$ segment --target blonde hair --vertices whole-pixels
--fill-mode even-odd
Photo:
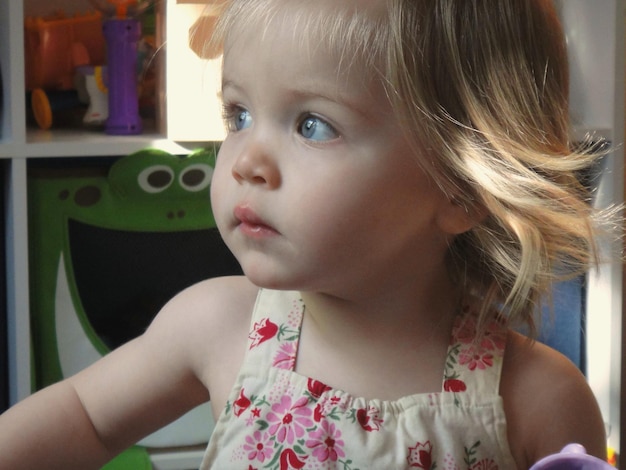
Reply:
[[[475,226],[452,241],[449,258],[451,272],[467,293],[481,299],[481,324],[485,323],[496,305],[514,325],[524,323],[534,332],[537,307],[554,280],[581,274],[596,262],[595,221],[589,191],[579,181],[578,174],[595,163],[599,155],[571,144],[568,114],[568,66],[565,39],[554,6],[549,0],[389,0],[349,2],[326,1],[334,13],[300,0],[228,0],[215,35],[221,41],[250,23],[270,25],[272,16],[285,7],[299,13],[294,22],[294,39],[308,38],[309,44],[321,43],[347,67],[356,61],[380,76],[400,122],[415,148],[416,158],[454,202],[462,206],[477,220]]]

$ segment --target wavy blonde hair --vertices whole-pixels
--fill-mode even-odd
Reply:
[[[338,70],[355,62],[380,76],[400,122],[415,149],[416,158],[454,202],[464,207],[478,221],[472,229],[458,236],[450,246],[449,262],[452,274],[465,291],[480,298],[482,325],[496,305],[513,324],[526,324],[535,332],[535,312],[554,280],[580,274],[596,263],[596,214],[590,203],[590,193],[577,176],[598,161],[599,154],[571,143],[568,104],[568,67],[565,40],[553,3],[547,0],[375,0],[345,1],[325,0],[330,10],[302,0],[227,0],[213,40],[221,41],[252,23],[270,25],[272,19],[282,8],[291,8],[297,15],[290,15],[296,40],[306,41],[310,47],[325,47],[340,59]]]

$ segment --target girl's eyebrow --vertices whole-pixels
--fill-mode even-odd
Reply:
[[[223,79],[222,81],[221,88],[218,93],[219,93],[220,98],[221,98],[223,94],[223,90],[227,88],[231,88],[237,91],[243,91],[243,88],[238,85],[233,81],[228,79]]]
[[[319,99],[333,103],[336,103],[349,109],[359,115],[364,117],[369,114],[363,105],[363,101],[349,96],[345,93],[329,93],[327,90],[317,86],[305,84],[301,86],[285,89],[282,96],[298,100],[308,100]],[[230,88],[237,92],[245,92],[245,89],[234,81],[226,78],[222,82],[222,89],[219,93],[220,98],[222,98],[222,90]]]
[[[315,99],[319,99],[338,104],[352,110],[358,114],[362,115],[366,115],[365,109],[361,102],[348,96],[343,93],[332,94],[322,90],[310,89],[304,88],[295,88],[287,91],[287,94],[299,99],[306,100]]]

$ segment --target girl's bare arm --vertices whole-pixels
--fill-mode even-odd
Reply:
[[[229,332],[240,336],[239,328],[229,327],[229,323],[235,321],[247,331],[247,320],[240,321],[229,306],[239,284],[230,280],[217,280],[194,287],[171,301],[157,317],[145,334],[112,352],[96,363],[74,376],[33,395],[0,416],[0,469],[97,469],[122,450],[209,399],[208,384],[212,376],[221,379],[224,374],[221,364],[228,363],[228,359],[215,357],[228,344],[245,344],[245,332],[240,341],[229,337]],[[236,311],[249,316],[238,302],[234,302]],[[211,367],[211,356],[219,366]],[[226,390],[230,383],[216,388]],[[255,297],[251,289],[248,302]],[[230,372],[224,376],[230,380]]]

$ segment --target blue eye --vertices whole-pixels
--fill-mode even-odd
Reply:
[[[236,130],[242,130],[246,128],[250,127],[252,119],[250,113],[246,110],[240,110],[234,117],[233,123]]]
[[[242,108],[238,107],[234,107],[233,109],[226,109],[224,114],[225,119],[227,123],[229,131],[240,131],[247,128],[251,126],[252,122],[252,118],[250,112]]]
[[[299,125],[298,130],[302,136],[309,140],[318,141],[326,141],[334,139],[338,137],[338,134],[334,128],[329,124],[321,119],[314,116],[308,116],[303,119]]]

